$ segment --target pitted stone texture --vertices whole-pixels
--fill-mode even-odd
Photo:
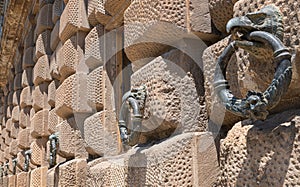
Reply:
[[[300,173],[300,162],[299,158],[300,146],[300,136],[299,132],[300,126],[300,110],[292,110],[271,116],[264,122],[261,121],[254,124],[250,124],[245,121],[237,123],[228,133],[226,138],[221,141],[220,152],[220,162],[221,174],[217,186],[272,186],[300,186],[300,181],[298,180]]]
[[[169,47],[168,45],[172,44],[180,38],[184,37],[188,37],[188,33],[193,33],[200,37],[203,40],[212,42],[218,39],[211,23],[208,4],[207,0],[191,0],[187,2],[183,0],[150,0],[144,1],[138,0],[134,0],[124,13],[124,25],[125,51],[129,59],[133,62],[140,59],[152,57],[156,57],[164,53]]]
[[[50,74],[50,64],[49,60],[50,56],[46,55],[42,55],[44,56],[40,57],[34,67],[33,72],[33,81],[35,86],[36,86],[43,83],[44,82],[48,82],[52,80],[52,78]]]
[[[223,0],[209,0],[209,7],[211,18],[214,24],[218,30],[224,33],[226,33],[226,25],[229,20],[233,17],[233,9],[234,5],[238,0],[225,1]]]
[[[22,87],[24,88],[28,86],[32,86],[33,84],[33,80],[32,75],[33,75],[32,71],[33,73],[33,68],[31,67],[27,67],[29,68],[25,68],[23,71],[22,78]]]
[[[88,14],[88,19],[89,23],[93,26],[95,26],[99,23],[103,24],[101,25],[105,25],[113,18],[108,14],[106,14],[106,13],[103,2],[105,1],[93,0],[89,0],[88,3],[88,11],[87,16]],[[96,17],[97,15],[97,19]]]
[[[104,98],[103,94],[104,90],[103,75],[103,66],[101,66],[89,73],[88,77],[87,86],[88,102],[89,106],[90,106],[98,111],[100,111],[102,108],[103,110],[103,98]]]
[[[33,56],[35,49],[34,51],[34,47],[30,47],[26,49],[25,48],[24,52],[22,64],[23,69],[27,68],[28,67],[33,67],[34,65]]]
[[[218,57],[220,56],[224,49],[229,43],[229,39],[228,37],[207,48],[203,53],[203,66],[204,70],[203,71],[205,83],[204,82],[205,92],[205,97],[207,108],[208,114],[211,120],[215,123],[220,125],[221,124],[231,126],[236,122],[240,121],[241,117],[236,116],[229,112],[226,112],[225,108],[221,105],[213,89],[214,76]],[[226,77],[229,83],[230,88],[232,92],[237,98],[242,96],[239,89],[240,86],[238,82],[236,73],[238,68],[238,64],[236,60],[236,56],[234,54],[228,64]]]
[[[13,106],[17,106],[20,105],[20,99],[21,91],[23,90],[18,90],[14,92],[13,93],[13,104],[12,102]]]
[[[48,130],[51,134],[57,132],[57,125],[63,121],[63,119],[56,114],[55,109],[53,109],[49,111],[48,120]]]
[[[33,139],[31,138],[30,133],[30,129],[28,128],[24,129],[20,129],[19,134],[18,132],[17,144],[20,149],[29,149]]]
[[[90,69],[94,69],[102,65],[103,65],[104,61],[104,35],[104,28],[103,26],[99,24],[92,29],[86,37],[85,40],[85,62],[89,68]]]
[[[52,4],[48,4],[44,6],[43,6],[39,12],[37,20],[37,23],[35,31],[35,37],[36,37],[44,31],[48,29],[52,29],[54,25],[52,21]]]
[[[21,128],[25,128],[28,127],[29,129],[30,125],[30,113],[31,107],[24,107],[26,108],[22,108],[20,111],[19,120],[19,124]]]
[[[59,134],[59,143],[58,154],[63,157],[66,158],[73,158],[77,155],[75,154],[82,154],[75,151],[77,151],[82,147],[84,143],[79,130],[76,130],[72,127],[71,126],[72,123],[65,120],[56,126],[57,130],[57,131]]]
[[[48,138],[41,138],[33,140],[33,141],[30,146],[31,151],[32,149],[31,158],[30,156],[31,163],[37,166],[45,166],[47,158],[45,158],[46,152],[46,144],[48,140]]]
[[[33,87],[29,86],[28,86],[24,88],[21,93],[20,98],[20,104],[21,108],[23,108],[27,107],[32,106],[32,95]]]
[[[45,31],[38,35],[36,43],[35,52],[35,58],[38,59],[42,56],[45,55],[51,55],[52,53],[52,51],[50,47],[51,35],[51,30],[47,30],[49,29],[45,30]]]
[[[29,184],[30,180],[29,181],[30,177],[30,176],[28,172],[20,172],[22,173],[18,173],[17,176],[17,180],[16,187],[23,187],[31,185]]]
[[[22,81],[22,73],[19,73],[15,75],[14,82],[14,91],[16,91],[22,89],[22,83],[21,85]]]
[[[90,29],[89,24],[87,18],[86,6],[84,0],[70,0],[67,4],[61,16],[60,22],[59,35],[60,39],[64,42],[77,32],[79,30],[83,31],[87,31]]]
[[[50,109],[51,107],[48,103],[48,87],[49,83],[44,83],[37,86],[35,86],[33,91],[32,94],[33,103],[33,107],[36,112],[42,109]]]
[[[88,96],[87,95],[87,75],[85,74],[74,74],[67,78],[58,88],[56,92],[56,101],[55,105],[56,113],[61,117],[65,119],[71,116],[75,113],[91,113],[92,109],[88,106],[87,101]]]
[[[58,20],[55,25],[51,33],[50,47],[52,51],[56,51],[55,50],[57,46],[60,41],[59,36],[59,29],[60,21]]]
[[[58,58],[57,54],[58,56],[58,51],[61,50],[62,45],[60,44],[62,43],[59,43],[56,49],[52,55],[51,54],[50,63],[50,74],[52,77],[53,78],[58,79],[59,81],[60,77],[60,76],[58,68],[58,62],[57,62],[59,58]],[[61,60],[63,60],[62,58]]]
[[[48,103],[51,107],[55,107],[55,103],[56,91],[59,85],[59,81],[58,80],[54,80],[49,84],[48,89]]]
[[[79,61],[78,58],[79,55],[77,51],[77,36],[73,36],[65,42],[62,46],[62,47],[57,50],[56,53],[56,63],[58,64],[59,74],[61,75],[62,79],[64,79],[73,74],[76,72],[76,66],[77,66]]]
[[[74,159],[59,166],[59,182],[58,186],[69,186],[84,187],[87,185],[85,184],[87,171],[86,170],[87,163],[86,160],[82,159]]]
[[[52,19],[53,23],[56,23],[56,25],[58,20],[59,20],[64,8],[64,4],[63,0],[54,0],[53,6],[52,9],[53,7],[52,12],[53,10],[52,15]]]
[[[142,151],[139,147],[131,149],[127,153],[115,158],[113,157],[108,160],[95,165],[91,162],[88,172],[88,178],[87,182],[89,186],[97,186],[97,182],[102,182],[108,186],[171,186],[175,184],[178,186],[213,186],[217,178],[219,172],[217,154],[213,138],[210,133],[187,133],[175,136],[151,147],[143,147]]]
[[[207,127],[206,104],[205,106],[204,99],[203,75],[199,66],[191,58],[177,50],[173,50],[163,56],[158,57],[148,64],[136,72],[131,76],[132,86],[134,88],[144,85],[146,86],[147,94],[145,103],[145,107],[143,111],[143,119],[141,131],[145,133],[142,134],[150,139],[157,139],[164,138],[174,133],[178,133],[198,131],[205,131]]]
[[[31,170],[30,179],[30,186],[33,187],[37,187],[46,186],[47,184],[47,172],[48,168],[46,167],[40,167],[38,168],[37,168],[32,171]]]
[[[50,133],[48,130],[48,122],[49,110],[43,110],[36,112],[31,121],[31,136],[35,138],[43,137],[47,137],[51,134]]]
[[[15,106],[12,111],[12,122],[17,123],[15,122],[19,122],[20,108],[19,106]]]
[[[120,152],[118,138],[119,138],[118,133],[115,133],[108,128],[104,126],[104,122],[105,112],[102,111],[95,114],[85,120],[84,125],[84,139],[86,144],[86,148],[89,153],[89,154],[94,155],[106,155],[104,156],[116,155]]]
[[[105,10],[110,14],[114,16],[114,15],[119,14],[121,10],[124,10],[130,5],[131,1],[125,0],[104,0],[103,2]]]

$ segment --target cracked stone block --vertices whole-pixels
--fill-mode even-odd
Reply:
[[[19,151],[17,144],[17,140],[15,139],[13,139],[10,144],[9,147],[9,152],[12,156],[16,156]]]
[[[172,137],[158,144],[140,149],[140,147],[136,147],[131,149],[126,153],[121,156],[116,157],[112,157],[99,163],[95,160],[96,163],[90,162],[88,167],[87,182],[87,186],[98,186],[102,184],[105,186],[168,186],[176,184],[176,186],[213,186],[217,179],[219,173],[217,153],[212,134],[206,132],[202,133],[186,133]]]
[[[17,123],[15,122],[19,122],[20,108],[19,106],[15,106],[12,111],[12,122]]]
[[[41,167],[37,168],[31,171],[30,178],[30,186],[33,187],[37,187],[46,186],[47,184],[47,174],[48,168],[46,167]]]
[[[49,111],[48,120],[48,131],[53,134],[53,133],[57,132],[57,125],[63,121],[63,119],[56,114],[55,109],[53,109]]]
[[[18,173],[17,176],[17,180],[16,187],[22,187],[29,186],[30,184],[30,174],[27,172],[20,172],[22,173]]]
[[[86,144],[86,148],[89,153],[89,154],[94,155],[106,155],[104,156],[116,155],[120,152],[119,147],[119,137],[118,133],[113,132],[108,128],[104,126],[104,123],[105,111],[103,111],[95,114],[88,118],[84,121],[84,139]]]
[[[13,138],[17,138],[19,130],[19,124],[17,123],[12,123],[10,133],[10,137]]]
[[[70,0],[67,4],[61,16],[60,22],[59,35],[60,39],[64,42],[68,39],[78,31],[80,30],[83,31],[89,31],[90,28],[87,17],[86,6],[84,0]]]
[[[45,158],[46,152],[46,146],[48,139],[49,138],[41,138],[33,140],[30,146],[30,148],[32,151],[30,159],[32,164],[36,165],[37,166],[43,166],[47,165],[47,158]]]
[[[141,127],[142,136],[144,136],[148,139],[157,139],[164,138],[171,135],[173,133],[178,133],[200,131],[202,132],[207,130],[208,119],[206,113],[206,106],[204,100],[203,75],[199,64],[196,64],[193,59],[177,50],[172,50],[170,52],[158,57],[131,75],[131,82],[132,88],[137,88],[143,85],[146,86],[147,94],[142,115],[143,115],[142,128]],[[130,125],[129,128],[133,128]],[[201,60],[196,62],[201,62]]]
[[[13,106],[21,105],[20,104],[20,95],[22,90],[18,90],[14,92],[13,95],[13,104],[12,102]]]
[[[22,83],[21,85],[22,79],[22,73],[19,73],[15,75],[14,82],[14,91],[16,91],[22,89]]]
[[[58,68],[58,64],[57,59],[58,61],[58,56],[57,56],[59,52],[59,49],[60,51],[62,46],[61,42],[60,42],[57,47],[56,49],[51,56],[50,61],[50,74],[52,77],[53,78],[58,79],[59,81],[60,77],[60,74]]]
[[[88,11],[87,16],[88,14],[88,19],[89,23],[93,26],[95,26],[99,23],[103,24],[101,25],[106,25],[112,19],[111,15],[107,14],[105,10],[103,1],[93,0],[89,0],[88,3]],[[97,14],[97,19],[96,17]]]
[[[50,74],[50,64],[49,60],[50,56],[46,55],[42,55],[44,56],[40,57],[34,67],[33,72],[33,81],[35,86],[36,86],[43,83],[44,82],[48,82],[52,80],[52,78]]]
[[[48,4],[44,6],[43,6],[39,12],[37,20],[37,24],[35,30],[35,35],[36,37],[44,31],[48,29],[52,29],[54,25],[52,21],[52,4]]]
[[[300,144],[300,135],[299,131],[300,127],[300,109],[295,110],[291,110],[272,115],[266,120],[253,123],[248,120],[236,123],[226,136],[220,143],[220,175],[216,184],[218,186],[287,186],[299,186],[300,182],[298,179],[300,175],[300,170],[299,166],[300,162],[299,158]]]
[[[210,42],[217,41],[219,37],[218,34],[211,21],[211,17],[209,11],[208,0],[191,0],[187,2],[184,0],[175,1],[169,0],[145,0],[147,1],[134,0],[126,10],[124,14],[124,24],[125,52],[127,56],[132,62],[151,57],[156,57],[167,51],[174,42],[178,41],[178,38],[187,38],[189,34],[193,34],[199,37],[201,40]]]
[[[41,56],[46,55],[51,55],[52,53],[52,51],[50,47],[51,39],[51,30],[48,30],[48,29],[42,32],[42,33],[38,35],[36,42],[35,52],[35,56],[36,60],[35,61],[39,59]]]
[[[31,67],[27,68],[26,67],[23,71],[22,78],[22,87],[24,88],[28,86],[33,86],[33,80],[32,75],[33,75],[32,71],[33,73],[33,68]]]
[[[34,47],[30,47],[26,49],[25,48],[24,52],[22,64],[23,69],[24,69],[28,67],[33,67],[35,63],[34,63],[33,59],[33,55],[35,50],[34,51]]]
[[[56,91],[59,85],[59,81],[58,80],[54,80],[49,84],[48,89],[48,103],[51,107],[55,107],[55,103]]]
[[[32,106],[32,95],[33,87],[29,86],[28,86],[24,88],[23,89],[20,96],[20,105],[21,109],[25,108],[26,107]]]
[[[82,159],[76,159],[69,161],[59,166],[59,182],[58,186],[72,186],[85,187],[86,185],[85,183],[86,179],[86,175],[87,171],[86,168],[87,164],[86,160]]]
[[[30,128],[26,128],[24,129],[20,129],[18,135],[17,140],[17,144],[20,149],[28,149],[30,148],[30,144],[31,144],[33,140],[30,135]]]
[[[43,110],[36,112],[31,121],[31,136],[35,138],[43,137],[47,137],[51,134],[50,133],[48,130],[48,122],[49,110]]]
[[[20,111],[19,120],[19,124],[21,128],[25,128],[28,127],[29,129],[30,125],[30,113],[31,107],[24,107],[26,108],[22,108]]]
[[[85,62],[89,68],[90,69],[94,69],[102,65],[103,65],[104,61],[104,28],[103,26],[99,24],[92,29],[86,37],[85,40],[85,55],[84,53],[85,58]]]
[[[73,122],[68,121],[64,120],[64,121],[57,125],[56,127],[57,131],[59,134],[59,144],[58,153],[61,157],[66,158],[72,158],[77,157],[77,158],[81,157],[82,158],[86,156],[86,152],[84,146],[84,141],[82,138],[81,133],[80,131],[73,128],[75,126]]]
[[[92,109],[88,106],[87,101],[88,96],[87,95],[87,75],[85,74],[76,74],[72,75],[66,79],[64,81],[58,88],[56,92],[56,98],[55,109],[57,114],[61,117],[65,119],[68,118],[74,114],[79,113],[91,113]]]
[[[48,87],[49,83],[44,83],[34,87],[34,89],[32,93],[33,105],[34,110],[37,111],[44,109],[50,109],[51,107],[48,103]]]
[[[64,8],[64,4],[63,0],[55,0],[53,4],[52,15],[52,19],[53,23],[57,24],[57,20],[58,22],[59,20]]]
[[[103,109],[103,91],[104,93],[103,86],[103,73],[102,75],[103,70],[103,66],[101,66],[89,73],[87,83],[88,105],[95,109],[98,111],[101,111],[99,110]]]
[[[55,50],[57,46],[60,41],[59,36],[59,29],[60,21],[58,20],[55,25],[51,33],[50,47],[52,51],[56,51]]]

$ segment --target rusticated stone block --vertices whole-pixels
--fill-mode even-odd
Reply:
[[[25,48],[24,52],[22,64],[23,69],[24,69],[28,67],[33,67],[34,65],[33,57],[34,51],[34,47],[30,47],[26,49]]]
[[[54,0],[52,12],[52,19],[53,23],[57,24],[57,20],[58,22],[59,20],[64,8],[64,4],[63,0]]]
[[[124,14],[124,25],[125,51],[128,57],[132,62],[151,57],[156,57],[164,53],[173,44],[180,38],[188,38],[190,34],[194,34],[201,38],[202,40],[210,42],[216,41],[218,38],[217,32],[213,28],[209,11],[208,0],[191,0],[187,2],[184,0],[175,1],[155,0],[139,1],[141,0],[134,0],[126,10]]]
[[[92,109],[88,106],[87,101],[88,96],[87,95],[86,90],[87,92],[87,75],[85,74],[74,74],[67,78],[58,88],[56,92],[56,98],[55,109],[57,114],[61,117],[65,119],[71,116],[75,113],[91,113]]]
[[[22,173],[18,173],[17,176],[17,180],[16,187],[22,187],[29,186],[30,184],[30,176],[28,172],[20,172]]]
[[[57,132],[57,130],[56,126],[64,120],[56,114],[55,109],[53,109],[49,111],[48,120],[48,130],[51,134]]]
[[[5,124],[5,128],[6,126],[5,130],[8,132],[10,132],[11,131],[12,123],[13,125],[12,120],[11,117],[9,120],[8,118]],[[5,138],[4,135],[3,137]]]
[[[51,35],[50,46],[52,51],[56,51],[55,50],[57,46],[60,41],[59,36],[59,29],[60,21],[58,20],[55,25],[51,33]]]
[[[107,15],[104,6],[103,1],[93,0],[89,0],[88,5],[88,19],[89,23],[93,26],[95,26],[99,23],[103,24],[101,25],[106,25],[112,18],[108,13]],[[96,20],[96,16],[97,14],[97,18]]]
[[[30,144],[31,144],[33,140],[30,135],[30,128],[25,128],[27,129],[20,129],[19,134],[18,132],[17,144],[20,149],[28,149],[30,148]]]
[[[30,47],[33,47],[35,43],[34,38],[34,25],[30,25],[30,26],[26,28],[29,28],[25,38],[24,39],[24,49],[26,49]]]
[[[90,29],[87,17],[87,14],[84,0],[70,0],[67,4],[61,16],[60,22],[59,35],[60,39],[64,42],[77,32],[78,30],[87,31]]]
[[[32,106],[32,95],[33,87],[29,86],[28,86],[24,88],[21,93],[20,98],[20,106],[22,109],[26,107]]]
[[[11,118],[12,106],[8,106],[6,112],[6,118]]]
[[[9,136],[9,132],[7,131],[3,131],[2,134],[2,139],[3,137],[5,141],[3,142],[7,145],[9,145],[11,142],[11,138]]]
[[[84,134],[86,146],[87,151],[92,155],[105,155],[105,156],[118,154],[120,152],[118,138],[119,138],[118,134],[113,132],[109,129],[104,126],[104,122],[105,112],[102,111],[95,114],[85,120],[84,125],[84,131],[83,129]]]
[[[52,4],[48,4],[44,6],[43,6],[39,12],[37,20],[37,23],[35,31],[35,37],[36,37],[44,31],[48,29],[52,29],[54,25],[52,21]]]
[[[47,175],[47,186],[51,187],[58,186],[59,176],[59,167],[57,166],[54,167],[48,170]]]
[[[7,105],[13,105],[13,96],[14,92],[13,91],[9,91],[8,96]]]
[[[83,157],[85,153],[83,149],[84,149],[84,140],[82,139],[80,131],[73,128],[75,126],[74,122],[72,122],[64,120],[64,121],[57,125],[56,127],[57,131],[59,134],[59,143],[58,154],[62,157],[66,158]]]
[[[33,81],[35,86],[36,86],[43,83],[44,82],[48,82],[52,80],[52,78],[50,74],[50,64],[49,60],[50,56],[46,55],[42,55],[44,56],[40,57],[34,67],[33,72]]]
[[[8,178],[8,187],[15,187],[16,182],[17,178],[16,175],[9,175]]]
[[[48,87],[49,83],[43,83],[35,87],[32,93],[33,105],[34,110],[37,111],[41,110],[42,109],[50,109],[51,107],[48,103]]]
[[[45,109],[47,110],[43,110],[36,112],[31,121],[31,136],[35,138],[44,137],[48,137],[50,134],[48,130],[48,122],[49,110]]]
[[[88,171],[87,186],[95,186],[103,184],[105,186],[169,186],[175,184],[179,186],[213,186],[219,173],[217,153],[214,142],[214,138],[211,134],[206,132],[207,133],[187,133],[175,136],[151,147],[143,147],[143,150],[137,147],[130,150],[125,154],[116,158],[110,157],[108,161],[103,161],[99,163],[95,164],[93,162],[89,163]]]
[[[55,103],[56,91],[58,87],[59,83],[59,81],[58,80],[54,80],[49,84],[48,89],[48,102],[51,107],[55,107]]]
[[[48,168],[46,167],[40,167],[38,168],[37,168],[32,171],[31,170],[30,179],[30,186],[33,187],[37,187],[46,186],[47,184],[47,172]]]
[[[22,89],[22,83],[21,85],[22,79],[22,73],[18,73],[15,75],[14,82],[14,91],[16,91]]]
[[[13,104],[12,102],[13,106],[21,105],[20,104],[20,95],[22,90],[18,90],[14,92],[13,93]]]
[[[12,118],[11,118],[13,123],[19,122],[20,108],[19,106],[15,106],[12,111]]]
[[[89,68],[90,69],[94,69],[104,64],[104,37],[102,37],[104,34],[104,28],[103,26],[99,24],[91,30],[85,39],[85,62]]]
[[[17,138],[19,130],[19,124],[17,123],[12,123],[10,133],[10,137],[13,138]]]
[[[59,52],[57,51],[61,50],[62,45],[60,44],[62,43],[59,43],[56,49],[52,55],[51,54],[50,63],[50,74],[52,77],[53,78],[58,79],[59,81],[60,77],[59,71],[58,69],[58,65],[57,60],[58,62],[58,56],[57,56]]]
[[[82,159],[74,159],[74,160],[67,162],[59,166],[59,182],[58,186],[75,186],[82,187],[86,186],[85,181],[86,183],[86,175],[87,173],[86,168],[87,164],[86,160]]]
[[[115,16],[115,15],[121,13],[119,12],[123,10],[127,10],[125,9],[130,5],[131,1],[125,0],[104,0],[103,3],[103,5],[105,9],[110,15]]]
[[[36,43],[35,52],[35,56],[36,60],[40,58],[41,56],[46,55],[51,55],[52,53],[52,51],[50,47],[51,35],[51,30],[48,30],[48,29],[42,32],[42,33],[38,35]]]
[[[30,113],[31,107],[24,107],[26,108],[22,108],[20,111],[19,120],[19,124],[21,128],[25,128],[28,127],[29,129],[30,125]]]
[[[25,156],[25,150],[24,150],[22,151],[21,151],[17,153],[17,157],[16,157],[18,161],[17,163],[17,167],[21,169],[22,170],[24,170]]]
[[[10,144],[9,147],[9,152],[12,156],[16,156],[17,154],[20,150],[18,148],[17,144],[17,140],[15,139],[13,139]]]
[[[27,68],[26,67],[23,71],[22,78],[22,87],[24,88],[28,86],[32,86],[33,84],[33,80],[32,75],[33,75],[32,71],[33,73],[33,68],[31,67]]]
[[[217,186],[284,186],[300,186],[300,181],[296,179],[300,178],[300,170],[299,166],[300,162],[299,158],[300,144],[300,109],[296,110],[292,110],[273,115],[265,121],[259,121],[255,123],[244,121],[236,123],[228,133],[226,138],[221,141],[220,150],[220,169],[221,173],[218,181]]]
[[[178,50],[173,50],[159,57],[158,57],[133,74],[131,78],[133,89],[143,85],[146,86],[147,94],[143,111],[143,118],[141,130],[145,136],[151,139],[162,138],[170,135],[175,132],[176,133],[200,131],[206,131],[208,120],[206,113],[206,107],[204,100],[203,75],[200,68],[200,65],[195,63],[190,57],[182,53]]]
[[[92,71],[88,76],[87,86],[88,102],[89,106],[90,106],[98,111],[100,111],[102,108],[103,110],[103,91],[104,93],[103,86],[103,73],[102,75],[103,70],[103,66],[102,66]]]
[[[48,138],[41,138],[33,140],[33,141],[30,146],[31,151],[32,149],[31,158],[30,156],[31,163],[37,166],[43,166],[47,165],[46,163],[47,158],[45,158],[46,154],[46,144],[48,140]]]
[[[49,4],[53,4],[54,2],[54,0],[39,0],[39,9],[41,9],[44,5]]]

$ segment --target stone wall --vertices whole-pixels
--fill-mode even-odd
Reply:
[[[297,33],[298,21],[296,11],[300,4],[295,0],[260,1],[188,0],[39,0],[15,1],[11,0],[8,4],[4,22],[0,53],[0,135],[0,186],[144,186],[266,186],[299,185],[299,162],[297,158],[299,139],[299,111],[290,109],[299,107],[299,56]],[[272,3],[279,6],[284,16],[285,31],[284,44],[290,48],[293,56],[293,77],[291,86],[278,107],[271,111],[273,115],[264,122],[250,123],[225,111],[219,104],[213,94],[212,83],[216,60],[230,39],[225,30],[226,23],[230,18],[258,10],[263,6]],[[272,64],[263,70],[245,51],[238,50],[231,60],[228,70],[231,88],[237,96],[243,96],[247,90],[256,89],[263,90],[270,77]],[[118,126],[119,113],[124,93],[142,85],[146,87],[146,98],[141,111],[143,116],[141,132],[137,145],[130,147],[121,144]],[[232,129],[228,132],[223,129],[224,125]]]

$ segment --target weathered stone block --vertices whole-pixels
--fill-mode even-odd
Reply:
[[[87,83],[88,105],[95,109],[98,111],[101,111],[99,110],[103,109],[103,98],[104,98],[103,94],[104,90],[103,77],[103,66],[101,66],[89,73]]]
[[[21,85],[22,81],[22,73],[18,73],[15,75],[14,82],[14,91],[16,91],[22,89],[22,83]]]
[[[54,25],[52,21],[52,4],[48,4],[44,6],[40,9],[40,10],[38,15],[36,28],[35,31],[35,37],[36,37],[44,31],[48,29],[52,29]]]
[[[29,186],[30,184],[30,176],[28,172],[20,172],[22,173],[18,173],[17,176],[17,180],[16,187],[22,187]]]
[[[34,51],[34,47],[30,47],[26,49],[25,48],[24,52],[22,64],[23,69],[24,69],[28,67],[33,67],[34,65],[33,57]]]
[[[59,167],[57,166],[54,167],[48,170],[47,175],[47,186],[50,187],[58,186],[59,176]]]
[[[103,65],[104,61],[104,37],[102,37],[104,34],[104,28],[103,26],[99,24],[91,30],[85,39],[85,55],[84,53],[85,58],[85,62],[89,68],[90,69],[94,69],[102,65]]]
[[[36,43],[35,52],[35,56],[36,60],[35,61],[39,59],[41,56],[46,55],[51,55],[52,53],[52,51],[50,47],[51,35],[51,30],[48,30],[48,29],[42,32],[42,33],[38,35]]]
[[[30,125],[30,113],[31,107],[24,107],[26,108],[22,108],[20,111],[19,120],[19,124],[21,128],[25,128],[28,127],[29,129]]]
[[[42,109],[50,109],[51,107],[48,103],[48,87],[49,83],[44,83],[34,87],[34,89],[32,93],[33,105],[34,110],[37,111],[41,110]]]
[[[23,71],[22,78],[22,87],[24,88],[28,86],[33,86],[33,80],[32,75],[33,75],[32,71],[33,73],[33,68],[31,67],[27,67],[29,68],[25,68]]]
[[[48,122],[49,110],[45,109],[47,110],[43,110],[36,112],[31,121],[31,136],[35,138],[43,137],[47,137],[51,134],[50,133],[48,130]]]
[[[19,124],[17,123],[12,123],[10,130],[10,137],[13,138],[17,138],[19,130]]]
[[[102,25],[106,25],[112,18],[108,13],[107,15],[104,7],[103,2],[104,1],[93,0],[89,0],[88,5],[88,11],[87,16],[88,14],[88,19],[89,23],[93,26],[98,25],[96,24],[101,23]],[[97,18],[96,20],[96,16],[97,14]]]
[[[67,78],[58,88],[56,92],[56,98],[55,109],[57,114],[61,117],[65,119],[71,116],[75,113],[91,113],[92,109],[88,106],[87,101],[87,76],[86,74],[74,74]]]
[[[52,51],[56,51],[55,50],[57,46],[60,41],[59,36],[59,29],[60,21],[58,20],[55,25],[51,33],[50,47]]]
[[[28,149],[30,148],[30,144],[31,144],[33,140],[30,135],[30,128],[26,128],[24,129],[20,129],[19,134],[18,132],[17,144],[20,149]]]
[[[48,130],[50,133],[54,133],[57,132],[57,125],[63,121],[63,119],[56,114],[55,109],[53,109],[49,111],[48,120]]]
[[[299,132],[300,126],[300,110],[292,110],[270,116],[271,117],[265,121],[259,121],[255,123],[244,121],[237,123],[233,127],[228,133],[226,138],[221,141],[220,150],[220,168],[221,173],[218,181],[217,186],[233,186],[231,185],[240,186],[296,186],[300,185],[300,181],[298,180],[300,173],[299,165],[300,161],[298,156],[300,149],[300,136]]]
[[[17,140],[15,139],[13,139],[10,144],[9,147],[9,152],[12,156],[16,156],[17,154],[20,150],[18,148],[17,144]]]
[[[15,187],[16,182],[17,178],[16,175],[9,175],[8,178],[8,187]]]
[[[17,106],[20,105],[20,95],[22,90],[18,90],[14,92],[13,93],[13,104],[12,102],[13,106]]]
[[[22,109],[26,107],[32,106],[32,95],[33,87],[29,86],[28,86],[24,88],[21,93],[20,98],[20,106]]]
[[[39,187],[48,185],[47,184],[47,172],[48,168],[46,167],[40,167],[38,168],[37,168],[32,171],[31,170],[30,179],[30,186],[35,187]]]
[[[33,140],[30,146],[30,148],[32,151],[30,159],[32,164],[36,165],[37,166],[46,166],[47,164],[46,152],[46,144],[48,140],[48,138],[41,138]]]
[[[55,107],[55,103],[56,91],[59,85],[59,81],[58,80],[54,80],[49,84],[48,89],[48,103],[51,107]]]
[[[78,30],[87,31],[90,29],[89,24],[87,18],[86,6],[84,0],[70,0],[67,4],[61,16],[60,22],[59,35],[60,39],[64,42],[77,32]]]
[[[59,80],[60,78],[60,76],[58,68],[58,56],[57,56],[59,52],[57,51],[61,50],[61,46],[62,48],[61,42],[60,42],[57,47],[53,54],[51,55],[50,62],[50,75],[54,78]],[[62,60],[64,59],[59,59]]]
[[[34,38],[34,25],[31,25],[27,28],[29,28],[25,38],[24,41],[24,49],[26,49],[30,47],[33,47],[35,43]]]
[[[59,20],[64,8],[64,4],[63,0],[54,0],[52,12],[52,19],[53,23],[57,24],[57,20],[58,22]]]
[[[59,182],[58,186],[74,186],[83,187],[87,185],[85,184],[87,171],[86,170],[87,163],[86,160],[82,159],[74,159],[74,160],[67,162],[59,166]]]
[[[40,57],[34,67],[33,72],[33,81],[35,86],[36,86],[43,83],[44,82],[48,82],[52,80],[52,78],[50,74],[50,64],[49,60],[50,56],[46,55],[42,55],[44,56]]]
[[[13,123],[19,122],[20,108],[19,106],[15,106],[12,111],[12,118],[11,118]]]

